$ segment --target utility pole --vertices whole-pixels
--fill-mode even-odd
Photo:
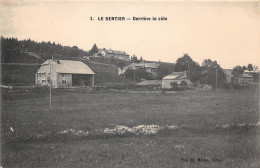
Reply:
[[[135,87],[135,68],[134,70],[134,89]]]
[[[51,60],[49,60],[49,71],[50,69],[49,83],[50,95],[50,99],[49,106],[51,107],[49,107],[51,111],[52,107],[52,93],[51,86],[52,88],[51,74]]]
[[[216,68],[216,93],[217,91],[217,83],[218,85],[217,78],[217,72],[218,70]]]

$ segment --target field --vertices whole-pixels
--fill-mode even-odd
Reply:
[[[202,92],[181,92],[173,94],[150,94],[116,93],[108,90],[92,92],[80,91],[53,92],[52,110],[49,110],[49,92],[32,91],[2,92],[2,102],[1,129],[2,133],[1,166],[6,167],[156,167],[236,167],[259,167],[259,143],[258,139],[259,131],[259,88],[246,88],[239,90],[220,90],[216,93],[212,91]],[[149,128],[147,133],[143,128]]]
[[[2,64],[2,84],[6,85],[15,86],[27,86],[34,85],[35,83],[35,74],[40,67],[39,65],[18,65],[14,64],[6,65]],[[119,80],[118,75],[118,71],[116,67],[114,66],[102,64],[97,64],[93,63],[86,63],[95,73],[95,84],[101,84],[112,82],[116,82]]]

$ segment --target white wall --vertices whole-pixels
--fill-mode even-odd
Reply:
[[[36,74],[36,84],[43,85],[47,85],[48,83],[48,77],[50,77],[50,65],[44,65],[40,67]],[[51,75],[52,87],[56,88],[57,86],[57,74],[54,68],[51,65]],[[45,73],[46,75],[42,77],[39,77],[39,74],[37,78],[37,73]],[[42,80],[46,80],[46,84],[42,84]]]
[[[171,84],[169,83],[173,82],[177,82],[179,85],[181,82],[182,81],[186,81],[188,85],[191,85],[192,84],[189,79],[185,79],[175,80],[174,79],[170,80],[163,79],[162,82],[162,88],[168,89],[172,88]]]

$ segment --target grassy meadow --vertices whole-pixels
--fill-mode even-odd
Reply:
[[[259,89],[254,87],[237,90],[224,90],[201,92],[178,92],[174,94],[148,94],[118,93],[108,90],[91,92],[83,91],[66,91],[62,92],[54,91],[52,99],[52,110],[49,110],[49,93],[42,91],[2,91],[1,130],[2,134],[1,163],[3,167],[99,167],[178,167],[182,168],[189,167],[242,167],[240,168],[251,167],[255,168],[259,167],[259,127],[255,125],[259,120]],[[103,134],[97,131],[107,128],[112,129],[118,125],[125,126],[130,128],[142,125],[175,126],[179,129],[162,129],[154,134]],[[86,132],[97,132],[97,134],[82,136],[73,133],[61,134],[63,130],[72,130]]]

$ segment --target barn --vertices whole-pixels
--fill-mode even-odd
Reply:
[[[43,63],[39,69],[36,74],[36,79],[35,81],[37,85],[46,86],[51,82],[53,88],[67,88],[81,86],[81,87],[90,86],[94,86],[94,77],[95,73],[84,63],[80,61],[66,60],[54,60],[48,59]]]

